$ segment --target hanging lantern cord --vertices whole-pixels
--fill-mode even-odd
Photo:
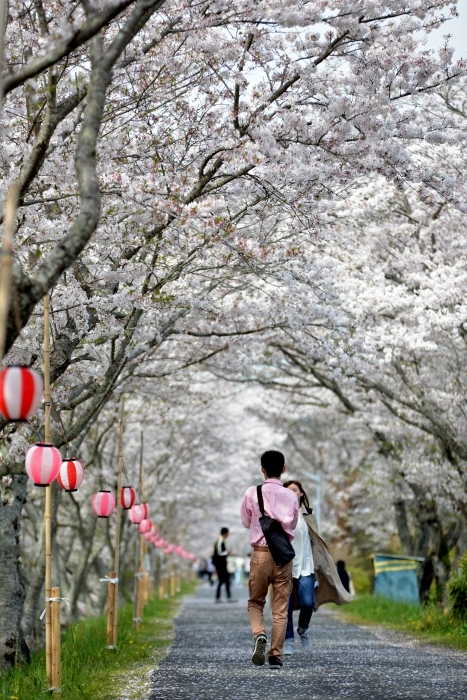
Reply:
[[[126,479],[126,482],[129,483],[129,480],[125,465],[125,462],[122,460],[123,473]]]
[[[61,434],[63,439],[66,446],[66,458],[67,460],[71,449],[75,453],[76,459],[79,456],[78,451],[73,444],[69,442],[60,414],[57,408],[52,399],[51,400],[51,411],[57,425],[58,429]],[[83,466],[86,470],[86,471],[97,479],[101,479],[103,480],[101,476],[93,472],[88,466],[83,464]]]

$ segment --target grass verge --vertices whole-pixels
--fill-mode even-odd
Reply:
[[[408,633],[423,641],[444,645],[467,651],[467,622],[463,622],[452,615],[450,611],[441,610],[433,605],[419,606],[390,600],[379,596],[367,595],[362,595],[342,610],[342,616],[350,622],[375,624]]]
[[[61,681],[62,693],[58,696],[64,700],[115,700],[123,696],[127,698],[141,698],[150,673],[164,656],[170,643],[174,616],[179,608],[181,595],[192,592],[194,584],[182,584],[182,593],[170,599],[149,601],[145,608],[142,628],[136,632],[132,628],[133,605],[128,603],[119,608],[118,649],[114,651],[106,650],[106,617],[88,618],[68,628],[62,635],[62,654]],[[0,700],[44,700],[44,692],[47,688],[44,650],[33,653],[30,665],[19,664],[7,674],[0,676]]]

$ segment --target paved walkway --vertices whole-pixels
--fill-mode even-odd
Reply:
[[[247,588],[234,587],[234,595],[240,599],[236,604],[213,605],[214,589],[200,587],[194,597],[187,599],[176,622],[176,636],[170,653],[153,675],[151,700],[389,700],[406,698],[412,700],[467,700],[467,655],[415,643],[397,634],[344,624],[326,610],[335,606],[326,606],[313,617],[310,632],[313,649],[311,653],[302,652],[297,639],[295,656],[285,658],[281,671],[273,671],[266,667],[255,667],[251,662],[252,643],[246,608]],[[268,610],[267,617],[270,630],[270,615]]]

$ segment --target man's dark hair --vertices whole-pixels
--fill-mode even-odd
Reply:
[[[224,527],[222,527],[220,533],[222,535],[228,534],[229,532],[228,528]]]
[[[266,473],[269,478],[279,478],[282,472],[283,468],[285,464],[285,460],[284,456],[281,452],[273,450],[264,452],[261,458],[261,465],[264,469]]]

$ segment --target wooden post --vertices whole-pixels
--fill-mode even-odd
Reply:
[[[111,626],[109,621],[110,609],[108,612],[107,637],[107,647],[110,649],[117,649],[118,607],[118,589],[119,567],[120,543],[121,515],[121,477],[123,462],[123,429],[124,407],[124,398],[122,394],[121,398],[120,411],[119,440],[119,453],[118,462],[117,485],[116,525],[115,540],[114,574],[111,578],[115,578],[117,583],[108,585],[113,587],[113,623]]]
[[[51,403],[50,382],[50,336],[49,313],[49,299],[48,294],[43,297],[44,311],[44,410],[45,415],[44,436],[44,441],[47,445],[51,443],[50,421]],[[45,595],[46,599],[51,598],[52,550],[52,530],[51,526],[52,510],[52,487],[50,485],[45,488],[45,556],[46,560],[45,571]],[[53,687],[52,666],[52,604],[46,601],[46,671],[49,687]]]
[[[110,582],[116,578],[116,571],[112,571],[108,573],[108,577],[111,581],[109,581],[108,586],[107,609],[107,642],[109,648],[114,648],[111,643],[113,640],[113,634],[115,615],[116,602],[116,598],[115,594],[117,583]]]
[[[52,678],[51,689],[55,692],[61,692],[61,641],[60,618],[60,587],[51,587],[51,598],[56,599],[55,601],[50,603],[51,607],[52,650]]]
[[[176,589],[175,577],[174,566],[173,556],[169,554],[169,566],[170,588],[170,596],[171,596],[175,595]]]
[[[9,188],[5,206],[4,219],[4,233],[1,252],[0,289],[0,361],[4,359],[8,319],[10,296],[10,288],[13,246],[13,242],[15,230],[15,220],[19,188],[17,183],[12,183]],[[2,0],[0,0],[0,21],[3,17],[2,8]],[[3,34],[3,24],[0,32]]]

